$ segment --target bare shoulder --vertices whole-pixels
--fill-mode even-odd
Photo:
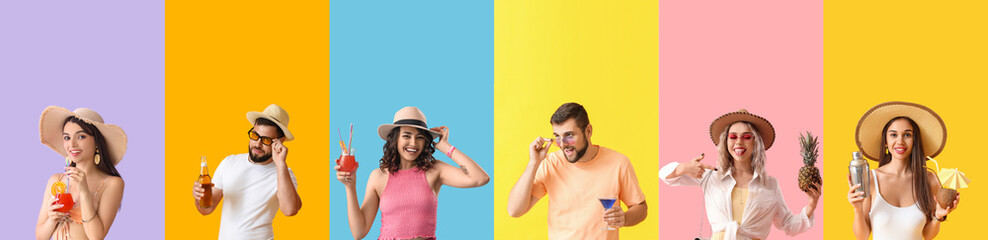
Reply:
[[[383,171],[382,169],[378,168],[376,169],[375,169],[369,174],[368,179],[368,186],[374,187],[375,189],[379,189],[379,188],[382,184],[387,182],[388,174]]]
[[[59,179],[62,175],[62,173],[58,173],[51,175],[48,181],[48,185],[50,185],[55,182],[59,180]]]
[[[454,176],[455,172],[463,173],[463,170],[458,167],[444,162],[440,160],[436,159],[434,162],[433,167],[426,171],[426,175],[429,183],[431,185],[438,183],[441,185],[441,179],[445,176]]]
[[[378,168],[375,169],[371,171],[373,172],[370,173],[370,177],[372,177],[384,175],[384,173],[382,169]]]
[[[109,189],[114,190],[123,190],[125,184],[124,180],[120,177],[116,176],[110,176],[106,181],[106,186],[103,187]]]
[[[45,189],[50,189],[52,185],[60,179],[62,175],[62,173],[56,173],[49,177],[48,181],[46,182]],[[44,191],[46,196],[47,195],[49,194],[49,191]]]

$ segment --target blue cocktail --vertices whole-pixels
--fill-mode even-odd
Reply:
[[[605,209],[607,209],[611,208],[616,201],[617,200],[612,198],[608,199],[605,199],[601,198],[599,200]]]
[[[602,205],[605,210],[612,208],[616,202],[616,197],[599,197],[598,199]],[[616,228],[610,227],[609,225],[602,229],[607,230],[617,230]]]

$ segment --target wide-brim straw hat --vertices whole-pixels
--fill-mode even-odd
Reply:
[[[740,110],[722,115],[713,121],[710,126],[710,136],[715,146],[718,145],[720,140],[719,135],[736,122],[747,122],[753,125],[761,137],[765,145],[765,149],[768,150],[773,145],[775,137],[775,130],[771,123],[763,117],[750,113],[745,109],[740,109]]]
[[[290,121],[288,113],[284,109],[279,106],[275,104],[271,104],[261,112],[251,111],[246,114],[247,119],[253,126],[258,118],[262,118],[270,120],[276,124],[284,133],[285,141],[290,141],[294,139],[294,137],[287,127]]]
[[[101,116],[96,112],[87,108],[79,108],[72,111],[61,107],[53,106],[49,106],[42,112],[39,125],[41,142],[49,147],[57,153],[64,157],[68,156],[62,144],[63,140],[63,130],[65,122],[69,117],[76,117],[87,123],[94,125],[99,131],[105,140],[107,149],[102,149],[102,151],[106,151],[113,165],[117,165],[122,159],[127,149],[127,137],[124,131],[119,126],[111,124],[106,124]]]
[[[942,151],[945,145],[947,134],[945,124],[938,114],[929,108],[920,104],[897,101],[880,103],[873,107],[864,114],[859,121],[856,130],[855,139],[858,147],[865,157],[874,160],[878,160],[881,153],[885,148],[881,144],[882,138],[885,134],[882,131],[886,125],[893,119],[899,117],[907,117],[917,124],[920,130],[924,153],[930,157],[935,157]]]
[[[425,130],[428,131],[433,139],[441,136],[441,134],[428,128],[425,115],[416,107],[412,107],[405,107],[397,111],[394,116],[393,122],[390,124],[383,124],[379,126],[378,131],[379,135],[383,140],[387,140],[388,135],[395,127],[407,126]]]

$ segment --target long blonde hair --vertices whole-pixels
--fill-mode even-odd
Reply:
[[[718,158],[719,168],[723,170],[721,174],[726,174],[726,170],[735,171],[734,160],[728,149],[727,138],[730,127],[737,123],[742,123],[749,127],[752,131],[753,138],[755,143],[751,158],[752,170],[760,175],[765,176],[766,149],[763,140],[758,131],[753,124],[742,121],[731,123],[720,135],[720,140],[717,149],[719,154]]]

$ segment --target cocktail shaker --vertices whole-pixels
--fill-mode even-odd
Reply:
[[[853,159],[849,162],[849,172],[851,177],[852,185],[861,184],[861,187],[854,191],[857,192],[864,192],[865,197],[869,196],[870,191],[871,175],[869,169],[869,163],[862,156],[861,152],[852,152]]]

